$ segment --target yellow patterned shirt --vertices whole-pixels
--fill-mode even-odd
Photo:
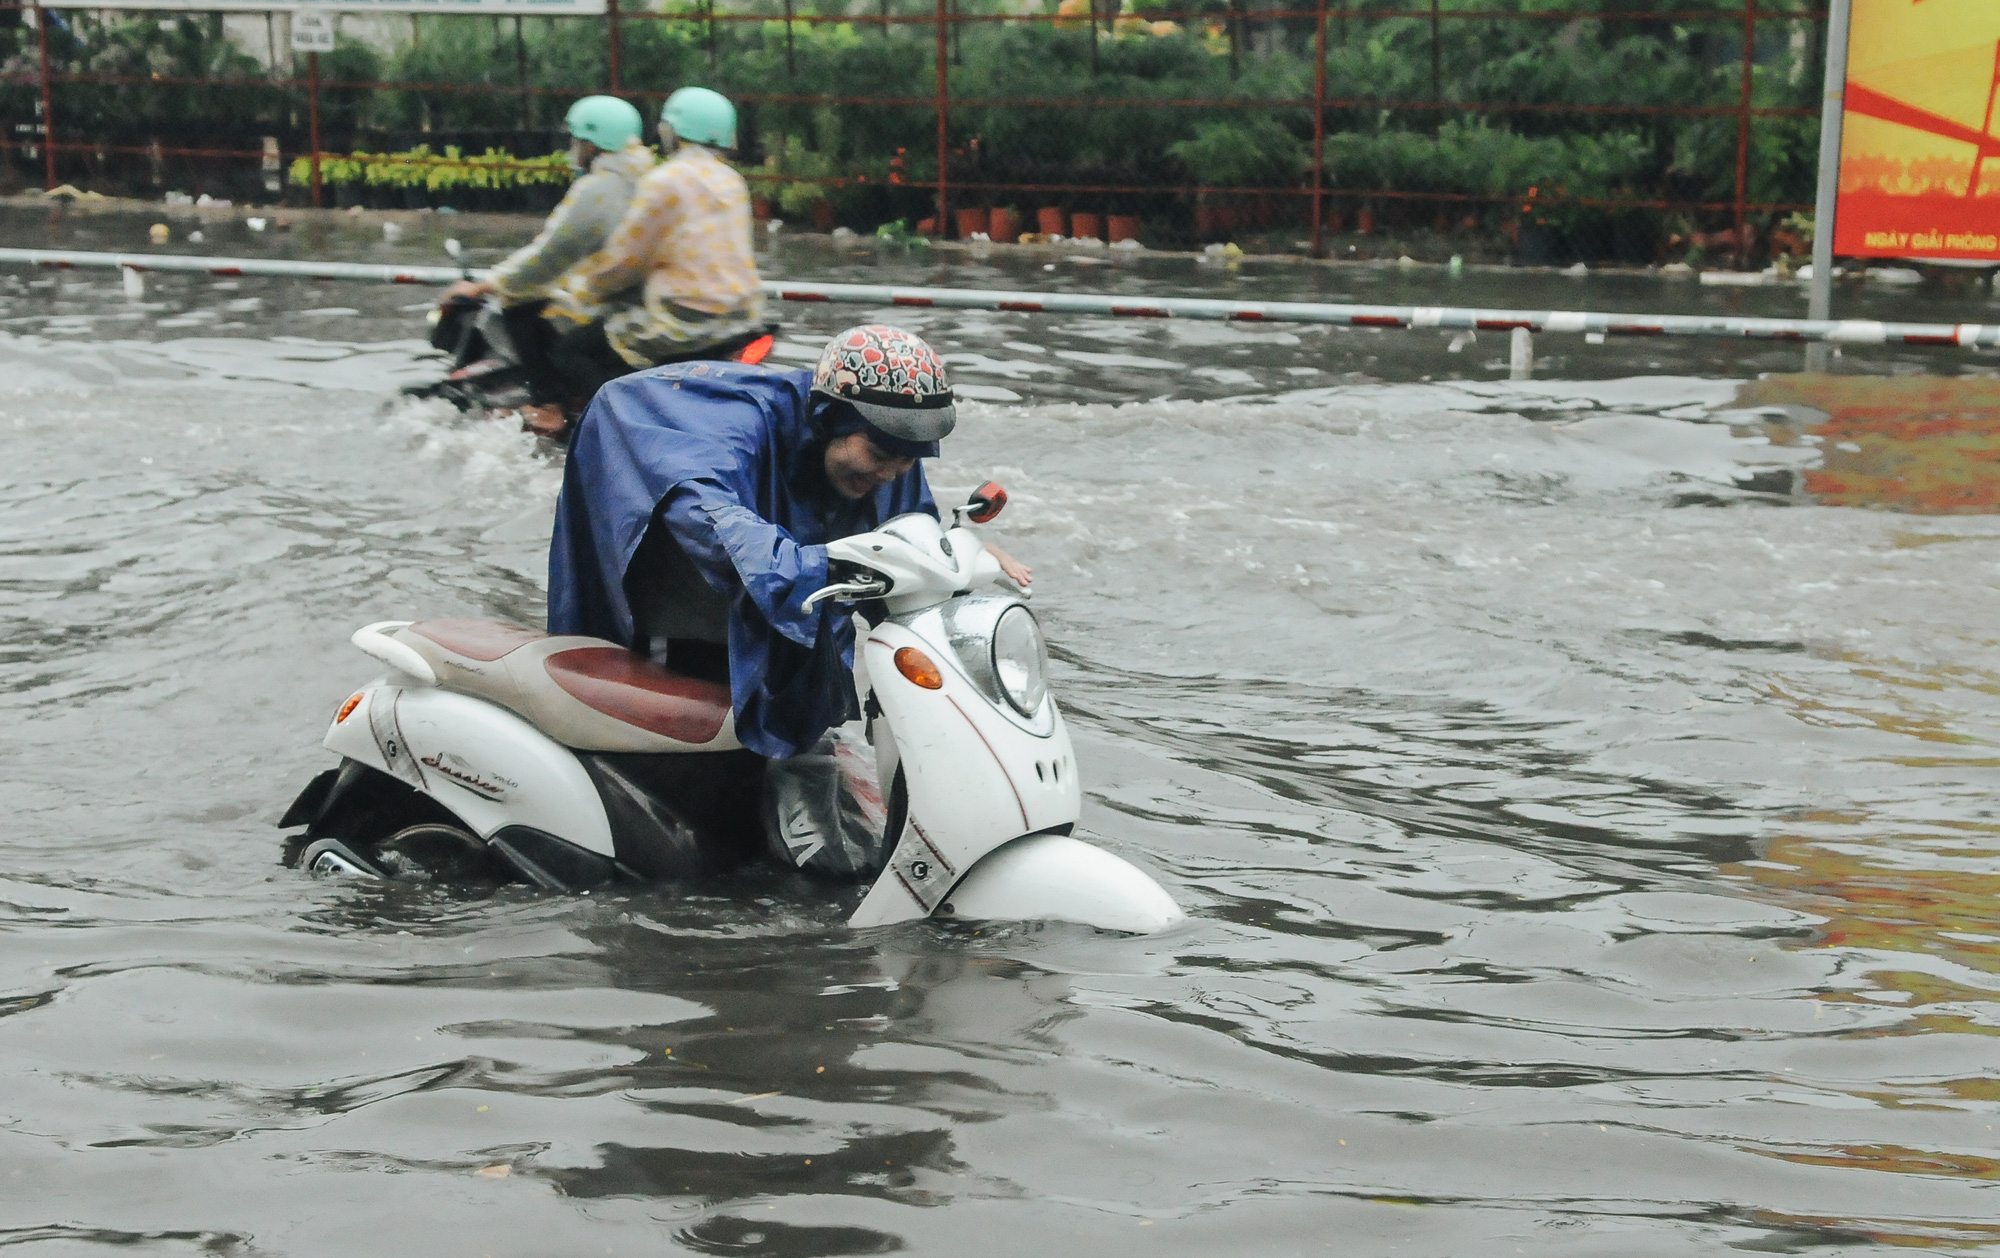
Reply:
[[[643,281],[645,310],[630,312],[606,325],[613,346],[628,359],[654,359],[652,342],[685,343],[691,315],[723,316],[732,327],[748,318],[761,318],[762,300],[752,247],[752,221],[748,189],[744,179],[710,150],[687,145],[640,178],[625,216],[610,236],[594,268],[577,283],[578,295],[598,302]]]

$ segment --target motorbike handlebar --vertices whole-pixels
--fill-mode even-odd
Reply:
[[[886,580],[878,578],[871,580],[861,580],[831,584],[809,595],[802,603],[803,610],[810,612],[821,602],[830,599],[846,602],[856,602],[883,596],[889,591],[890,585]]]

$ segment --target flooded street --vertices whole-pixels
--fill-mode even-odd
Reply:
[[[1062,925],[846,929],[853,895],[752,874],[728,883],[563,898],[516,887],[484,901],[315,879],[280,867],[276,817],[330,757],[317,744],[337,703],[379,670],[346,640],[368,621],[468,614],[540,625],[558,452],[395,390],[433,375],[417,288],[153,274],[134,298],[114,274],[3,269],[0,290],[0,1241],[36,1254],[453,1255],[639,1254],[1636,1255],[2000,1248],[2000,811],[2000,518],[1993,510],[2000,385],[1989,380],[2000,354],[1849,352],[1854,387],[1756,379],[1798,367],[1795,346],[1541,338],[1537,379],[1508,381],[1505,337],[1222,325],[920,310],[883,311],[945,351],[972,402],[930,477],[941,498],[994,476],[1013,496],[991,534],[1029,564],[1083,778],[1086,835],[1153,872],[1192,917],[1167,935],[1133,940]],[[768,273],[946,283],[1518,306],[1803,313],[1792,289],[1714,292],[1652,278],[1203,266],[1192,261],[881,255],[800,240],[774,245]],[[1988,290],[1868,289],[1842,315],[2000,322]],[[144,221],[0,219],[7,245],[143,249]],[[786,306],[778,360],[798,366],[865,308]],[[219,225],[208,252],[323,248],[387,262],[362,236],[265,242]]]

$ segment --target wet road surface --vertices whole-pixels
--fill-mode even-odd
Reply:
[[[1537,381],[1505,381],[1505,347],[1387,334],[906,311],[977,394],[932,481],[961,490],[992,474],[1014,495],[995,535],[1032,565],[1084,776],[1088,836],[1151,869],[1194,916],[1173,934],[1135,941],[1064,926],[846,930],[847,896],[769,877],[563,899],[516,888],[486,901],[318,881],[278,867],[274,818],[325,758],[316,743],[334,706],[373,670],[345,638],[369,619],[465,614],[537,623],[557,455],[520,435],[392,396],[428,374],[412,288],[154,276],[132,301],[115,275],[0,273],[0,1128],[0,1240],[32,1253],[537,1255],[550,1253],[1639,1254],[1993,1247],[2000,1239],[1997,760],[2000,521],[1990,515],[1991,384],[1743,385],[1796,357],[1701,342],[1566,349]],[[1022,284],[1040,261],[924,265],[796,242],[770,258],[774,271]],[[1536,280],[1472,275],[1467,303],[1641,308],[1660,280],[1589,281],[1582,300],[1534,302]],[[1152,261],[1117,282],[1190,292],[1307,281]],[[1937,292],[1870,297],[1895,317],[1979,318],[1983,297]],[[789,309],[781,356],[794,363],[861,310]],[[1883,373],[1985,373],[1994,358],[1938,354],[1878,361]],[[1344,269],[1311,276],[1325,293],[1445,282]],[[1108,267],[1057,263],[1073,287],[1107,287]]]

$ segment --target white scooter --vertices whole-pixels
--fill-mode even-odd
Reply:
[[[343,702],[322,744],[344,759],[312,781],[278,824],[308,828],[290,842],[294,863],[318,873],[495,881],[520,878],[551,889],[585,891],[624,878],[673,878],[720,872],[764,854],[760,791],[764,762],[736,740],[728,686],[675,674],[607,640],[549,635],[491,621],[441,620],[368,624],[351,641],[390,670]],[[849,923],[860,928],[918,919],[1064,920],[1126,933],[1155,933],[1183,919],[1178,906],[1148,875],[1116,856],[1071,837],[1082,801],[1070,737],[1046,683],[1046,645],[1023,593],[1002,592],[1000,565],[965,522],[985,523],[1005,504],[1005,492],[989,482],[955,513],[952,529],[921,512],[828,546],[839,579],[807,599],[870,604],[883,614],[857,647],[857,670],[879,782],[891,783],[880,850],[888,854]],[[780,818],[786,846],[823,841]]]

